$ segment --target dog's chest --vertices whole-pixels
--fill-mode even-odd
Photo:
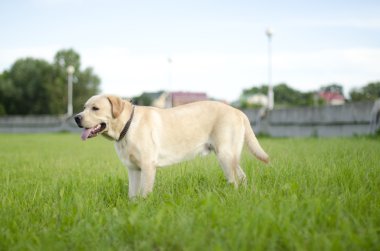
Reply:
[[[137,165],[136,161],[133,157],[133,155],[129,154],[128,145],[126,141],[122,140],[123,141],[117,142],[115,144],[115,149],[117,154],[119,158],[125,166],[130,167],[137,167]]]

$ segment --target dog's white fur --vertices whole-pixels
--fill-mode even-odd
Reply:
[[[236,186],[245,179],[245,174],[239,164],[242,148],[245,141],[251,153],[264,162],[268,162],[269,158],[258,142],[247,118],[244,113],[223,103],[212,101],[202,101],[167,109],[162,109],[151,107],[136,106],[129,130],[125,136],[119,141],[120,134],[132,113],[132,104],[115,96],[99,95],[90,98],[85,104],[84,111],[77,115],[80,121],[77,125],[87,128],[93,128],[104,122],[106,126],[101,133],[111,139],[115,140],[115,147],[120,159],[128,167],[129,185],[129,197],[144,196],[152,192],[156,173],[156,168],[168,165],[192,158],[199,154],[206,154],[210,152],[215,152],[228,181]]]

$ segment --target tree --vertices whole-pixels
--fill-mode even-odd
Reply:
[[[1,81],[0,87],[2,99],[2,104],[7,114],[24,114],[45,113],[49,112],[48,107],[49,97],[48,86],[52,81],[52,68],[50,64],[43,60],[28,58],[24,59],[19,59],[14,63],[9,72],[5,72]]]
[[[99,92],[100,79],[94,72],[93,68],[89,67],[85,68],[82,72],[80,69],[81,64],[80,59],[80,55],[72,49],[66,50],[61,50],[57,52],[54,58],[54,70],[57,77],[55,82],[56,86],[60,86],[62,87],[56,90],[56,92],[63,91],[60,102],[66,104],[64,107],[66,110],[67,102],[67,87],[67,69],[69,65],[73,66],[75,70],[74,74],[73,97],[73,110],[77,111],[81,110],[85,101],[91,96]]]
[[[89,97],[94,95],[95,94],[99,93],[99,86],[101,81],[99,77],[95,74],[93,68],[89,67],[88,67],[84,70],[79,72],[76,76],[77,76],[76,80],[77,80],[73,87],[74,93],[75,94],[73,98],[73,107],[74,111],[79,111],[82,109],[85,102]]]
[[[350,94],[351,101],[362,101],[369,100],[367,101],[375,100],[379,98],[380,98],[380,82],[372,82],[361,88],[351,90],[349,94]]]
[[[6,114],[6,107],[12,105],[12,103],[10,99],[14,94],[15,90],[8,76],[9,74],[9,72],[5,71],[1,74],[0,75],[0,116]]]
[[[33,114],[65,114],[67,105],[67,66],[72,65],[75,67],[74,80],[75,78],[73,102],[74,111],[79,111],[87,98],[99,92],[100,79],[94,72],[92,68],[87,68],[81,72],[80,67],[80,55],[70,48],[69,50],[61,50],[55,54],[53,65],[44,60],[31,58],[19,59],[12,65],[9,71],[4,71],[0,76],[0,115],[11,114],[18,114],[22,115]]]
[[[244,89],[241,95],[240,96],[239,101],[240,105],[236,105],[239,107],[243,109],[252,108],[258,108],[262,106],[261,104],[250,104],[248,100],[250,96],[262,94],[265,95],[267,95],[268,91],[268,86],[266,85],[262,85],[259,87],[253,87],[248,89]]]
[[[273,87],[275,103],[275,107],[283,107],[306,106],[314,106],[317,100],[318,105],[320,102],[316,96],[314,92],[307,92],[303,93],[290,87],[285,83],[281,83]],[[242,108],[247,108],[248,106],[247,102],[244,101],[248,96],[258,94],[267,94],[268,90],[268,85],[263,85],[259,87],[253,87],[249,89],[245,89],[241,96],[241,100]]]
[[[76,71],[79,71],[81,65],[80,62],[80,55],[72,49],[68,49],[66,50],[64,49],[57,52],[54,58],[54,65],[58,66],[58,65],[62,67],[61,69],[68,69],[66,68],[70,65],[74,67]]]
[[[316,104],[320,104],[321,102],[314,92],[302,92],[292,88],[288,86],[284,83],[280,83],[282,84],[279,84],[274,87],[275,105],[282,107],[305,106],[312,106]]]
[[[301,92],[294,89],[288,86],[284,83],[281,83],[281,84],[274,86],[273,90],[274,92],[275,100],[275,104],[278,106],[295,106],[299,105],[302,101],[302,96]]]
[[[241,95],[246,95],[263,94],[267,94],[268,92],[268,86],[266,85],[262,85],[259,87],[255,87],[255,86],[249,89],[245,89],[243,90],[243,94]]]

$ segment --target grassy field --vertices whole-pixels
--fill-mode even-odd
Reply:
[[[79,135],[67,134],[48,134],[44,135],[0,135],[0,250],[380,250],[380,139],[357,138],[341,139],[261,139],[262,144],[271,157],[272,163],[267,167],[245,153],[241,161],[248,178],[247,186],[236,189],[227,185],[214,156],[189,161],[172,168],[161,169],[157,174],[155,190],[150,197],[132,202],[128,201],[128,173],[118,160],[112,143],[100,137],[86,142],[81,141]]]

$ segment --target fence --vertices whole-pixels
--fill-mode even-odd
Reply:
[[[374,110],[374,102],[362,102],[358,103],[353,103],[337,106],[280,109],[271,111],[261,118],[259,110],[243,110],[249,118],[256,133],[262,133],[277,137],[295,137],[319,136],[323,137],[344,136],[365,135],[371,133],[371,123],[376,123],[375,127],[378,128],[379,121],[373,118],[379,112]]]
[[[81,131],[76,125],[72,118],[68,118],[65,116],[50,116],[46,115],[38,116],[34,115],[32,116],[10,116],[0,117],[0,133],[34,133],[57,132],[67,131],[72,132],[76,132]]]
[[[261,110],[243,110],[249,118],[256,133],[264,133],[274,137],[298,137],[319,136],[324,137],[341,136],[365,135],[379,128],[380,110],[380,101],[375,102],[352,103],[339,106],[334,106],[303,108],[298,108],[280,109],[271,111],[263,117],[259,115]],[[80,132],[73,119],[62,116],[7,116],[5,117],[0,117],[0,133],[37,133],[66,131],[75,132]]]

